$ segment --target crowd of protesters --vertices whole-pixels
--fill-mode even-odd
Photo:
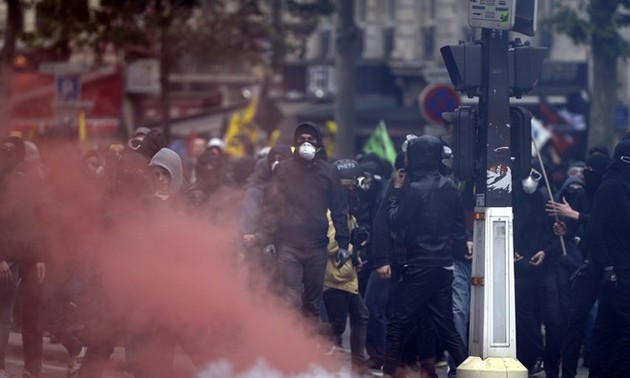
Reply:
[[[314,324],[329,353],[341,350],[349,318],[351,369],[358,378],[380,372],[386,376],[405,377],[411,368],[425,377],[436,377],[435,365],[448,352],[449,377],[456,376],[456,367],[466,359],[469,327],[472,244],[473,183],[456,181],[447,165],[449,148],[435,136],[407,136],[394,164],[372,154],[328,162],[319,127],[306,121],[295,128],[292,144],[276,144],[255,158],[231,158],[221,138],[196,139],[183,151],[168,147],[161,132],[139,127],[126,143],[113,142],[103,151],[91,150],[85,153],[54,136],[38,145],[15,136],[3,139],[0,151],[0,378],[9,377],[3,367],[12,326],[21,328],[24,358],[23,378],[41,375],[44,333],[61,342],[69,354],[68,375],[89,378],[102,376],[108,359],[117,345],[125,345],[130,372],[136,377],[170,377],[175,345],[180,345],[198,368],[209,358],[199,346],[211,342],[211,335],[184,325],[166,328],[159,318],[139,323],[134,317],[134,304],[113,305],[102,286],[101,260],[84,251],[98,249],[90,232],[82,234],[76,220],[87,230],[113,230],[132,219],[149,224],[153,218],[192,214],[201,221],[224,221],[227,209],[238,215],[238,226],[232,230],[236,244],[235,259],[246,266],[248,286],[261,286],[304,316],[306,322]],[[545,188],[545,168],[537,164],[525,179],[513,182],[514,245],[517,357],[533,376],[543,372],[547,378],[575,377],[580,354],[592,377],[623,377],[630,368],[630,233],[624,231],[630,222],[630,140],[621,140],[610,157],[606,150],[592,150],[583,161],[570,164],[564,182],[556,188]],[[68,251],[63,257],[51,256],[50,251]],[[100,226],[88,228],[90,221]]]

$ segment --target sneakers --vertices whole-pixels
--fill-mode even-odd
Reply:
[[[536,376],[542,372],[544,372],[544,364],[543,360],[539,360],[541,359],[537,360],[535,364],[529,373],[529,377],[534,377]]]
[[[80,353],[74,357],[70,357],[66,374],[67,377],[71,377],[75,375],[80,369],[82,362],[84,356],[85,356],[86,349],[87,348],[83,347]]]
[[[376,370],[380,371],[383,365],[383,362],[380,360],[370,357],[366,362],[366,366],[371,370]]]

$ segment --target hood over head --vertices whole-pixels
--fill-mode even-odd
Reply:
[[[443,150],[443,145],[439,138],[428,135],[424,135],[410,140],[407,150],[407,158],[410,172],[422,172],[426,173],[434,171],[438,171],[442,160]]]
[[[315,137],[317,141],[317,145],[314,147],[321,147],[322,141],[321,133],[319,127],[315,124],[311,122],[306,122],[299,124],[295,130],[294,135],[293,142],[296,147],[299,143],[297,142],[298,138],[301,134],[307,134],[311,135]]]
[[[24,142],[25,150],[25,156],[24,161],[29,162],[41,161],[40,156],[37,145],[34,143],[30,141],[26,141]]]
[[[167,146],[166,140],[164,136],[160,131],[156,130],[151,130],[145,137],[137,150],[140,153],[144,155],[148,158],[153,157],[161,149]]]
[[[179,156],[176,152],[168,148],[162,148],[154,155],[149,164],[149,166],[158,166],[164,168],[169,172],[171,179],[170,193],[173,194],[179,192],[183,185],[183,170],[181,158]]]
[[[277,161],[281,161],[289,158],[294,154],[290,145],[284,144],[278,144],[271,147],[266,157],[266,160],[270,168]]]
[[[621,140],[615,147],[612,160],[605,177],[611,177],[619,181],[630,195],[630,140]]]
[[[601,183],[611,160],[609,155],[601,153],[595,153],[590,155],[586,161],[586,167],[584,171],[585,190],[592,195],[594,194]]]

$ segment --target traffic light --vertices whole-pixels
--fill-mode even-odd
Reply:
[[[510,82],[510,95],[519,98],[524,94],[532,90],[535,84],[539,79],[543,63],[547,53],[547,48],[535,47],[530,46],[528,42],[521,44],[520,39],[516,39],[513,47],[508,50],[509,55],[508,66]]]
[[[512,170],[514,179],[522,179],[529,175],[531,168],[532,155],[531,148],[531,125],[532,115],[527,109],[517,106],[510,106],[510,116],[511,124],[510,133],[512,157],[514,158]]]
[[[453,172],[456,178],[462,180],[469,180],[473,178],[475,166],[477,139],[477,127],[478,121],[476,108],[469,106],[462,106],[451,112],[446,112],[442,113],[442,117],[452,125],[453,143]]]
[[[470,97],[475,96],[482,85],[482,71],[481,67],[482,57],[482,49],[480,44],[469,42],[453,45],[443,46],[440,50],[452,83],[456,90],[464,92]]]
[[[537,6],[538,0],[518,0],[516,4],[515,18],[515,22],[511,30],[530,36],[535,36],[536,32],[537,18]]]

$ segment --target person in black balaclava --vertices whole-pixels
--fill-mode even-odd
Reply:
[[[204,205],[213,193],[219,189],[225,182],[224,177],[223,156],[217,153],[215,149],[206,149],[198,158],[194,168],[195,172],[196,181],[192,189],[193,193],[193,201],[197,207]]]
[[[630,236],[628,225],[630,221],[630,140],[623,140],[616,145],[611,164],[594,197],[591,214],[586,226],[585,241],[591,253],[596,269],[602,269],[602,286],[599,297],[599,308],[592,338],[591,368],[589,374],[591,378],[608,377],[606,378],[626,377],[630,368],[630,299]]]
[[[569,297],[567,325],[564,334],[562,349],[562,378],[574,378],[577,373],[577,364],[583,340],[590,339],[590,332],[585,332],[586,325],[599,291],[601,279],[601,270],[595,268],[591,262],[590,251],[587,247],[588,242],[581,240],[578,245],[581,251],[584,263],[571,277],[571,289]],[[607,155],[600,153],[594,153],[586,161],[584,172],[584,189],[573,202],[575,204],[572,209],[568,201],[555,202],[551,201],[546,205],[550,216],[558,215],[573,220],[577,223],[577,230],[574,234],[583,239],[583,229],[587,223],[591,209],[593,198],[602,181],[611,158]],[[584,357],[585,366],[588,366],[590,351],[587,347],[590,343],[584,342]],[[565,224],[556,225],[556,230],[559,235],[566,236]]]
[[[156,130],[152,130],[146,134],[136,151],[143,155],[148,161],[159,151],[163,148],[167,147],[166,140],[164,136],[160,131]]]
[[[255,238],[260,246],[264,246],[263,252],[272,255],[277,255],[277,264],[282,281],[285,296],[308,317],[316,321],[319,317],[320,306],[327,258],[328,232],[327,210],[330,210],[331,216],[336,232],[335,240],[339,243],[338,255],[340,260],[349,258],[348,247],[350,237],[348,229],[348,207],[345,194],[335,167],[316,156],[321,146],[321,136],[318,126],[312,123],[307,122],[299,125],[294,134],[295,154],[290,158],[282,161],[275,167],[273,176],[267,191],[263,207],[261,229],[256,233]]]
[[[405,171],[399,170],[394,177],[394,189],[389,199],[390,203],[388,211],[390,227],[394,233],[403,233],[404,258],[400,280],[391,294],[387,326],[387,345],[383,371],[388,376],[405,377],[401,354],[405,335],[414,325],[423,328],[432,323],[458,366],[467,356],[464,345],[455,328],[452,309],[453,253],[465,249],[467,239],[462,202],[455,182],[439,173],[443,151],[442,142],[436,137],[425,135],[409,141],[407,152],[408,167]],[[388,277],[389,265],[378,268],[378,272]]]

